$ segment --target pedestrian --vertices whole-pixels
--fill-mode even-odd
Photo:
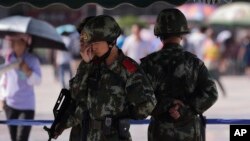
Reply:
[[[203,51],[203,59],[204,63],[208,70],[208,71],[212,77],[218,84],[224,97],[226,97],[227,96],[226,91],[222,82],[221,83],[220,74],[221,76],[219,69],[221,62],[221,46],[214,40],[213,35],[214,37],[214,32],[212,28],[210,27],[208,27],[205,31],[206,37],[202,45]]]
[[[56,68],[61,86],[64,88],[68,88],[69,87],[67,82],[68,82],[69,79],[72,78],[73,74],[70,63],[71,63],[72,59],[72,57],[69,51],[64,51],[58,50],[55,55],[56,59]],[[67,49],[69,50],[70,46],[70,39],[69,35],[71,33],[63,32],[61,37]]]
[[[68,112],[69,118],[65,118],[64,121],[58,124],[56,130],[55,138],[66,128],[75,126],[80,124],[83,129],[82,136],[87,135],[81,140],[94,141],[132,141],[129,131],[129,119],[144,119],[151,113],[156,103],[153,90],[145,74],[136,62],[123,54],[121,50],[116,47],[116,41],[121,31],[120,27],[112,17],[104,15],[99,16],[93,17],[84,24],[83,23],[80,37],[81,43],[81,55],[83,60],[80,64],[76,75],[70,82],[70,88],[71,96],[73,100],[72,105],[76,107],[75,110],[67,110]],[[89,116],[88,122],[82,120]]]
[[[4,57],[0,56],[0,65],[4,64],[4,61],[5,63]]]
[[[35,111],[35,97],[34,86],[40,84],[41,80],[41,75],[40,64],[38,58],[29,52],[29,46],[31,43],[31,37],[26,34],[19,34],[15,35],[9,36],[6,39],[10,41],[12,49],[11,54],[7,56],[5,60],[6,64],[10,64],[18,60],[22,60],[20,64],[19,68],[11,70],[5,73],[1,78],[1,82],[0,86],[2,89],[2,99],[4,104],[3,108],[6,114],[7,120],[16,119],[27,119],[31,120],[34,119]],[[31,130],[31,126],[15,126],[9,125],[9,129],[12,141],[28,141],[29,135]]]
[[[245,73],[248,75],[250,75],[250,32],[249,32],[246,38],[247,41],[246,42],[245,46],[243,48],[243,57],[242,57],[245,64]]]
[[[203,53],[204,47],[203,49],[203,44],[206,39],[206,35],[205,33],[207,29],[207,27],[206,26],[202,26],[198,29],[193,29],[191,33],[191,34],[186,37],[187,39],[187,46],[186,51],[188,51],[196,55],[198,58],[202,60],[203,58]]]
[[[153,87],[157,101],[157,103],[152,113],[151,121],[148,130],[148,141],[201,141],[204,136],[200,129],[204,129],[201,123],[201,118],[197,115],[200,115],[214,104],[217,98],[217,90],[214,82],[208,73],[208,71],[203,62],[191,53],[184,51],[183,47],[180,44],[184,35],[190,32],[189,31],[185,16],[177,9],[165,9],[158,15],[156,24],[154,30],[154,34],[162,40],[163,44],[163,48],[157,52],[149,55],[141,60],[141,66],[147,75]]]
[[[132,34],[128,36],[125,40],[123,45],[122,48],[121,48],[124,54],[133,59],[138,63],[140,64],[140,59],[151,53],[151,46],[150,42],[144,40],[141,36],[141,34],[142,26],[138,24],[134,24],[131,29]]]

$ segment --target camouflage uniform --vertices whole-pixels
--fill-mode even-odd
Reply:
[[[87,141],[128,141],[132,139],[129,133],[128,138],[121,139],[119,135],[117,126],[112,126],[109,135],[104,135],[105,130],[101,127],[97,127],[91,122],[103,122],[108,117],[119,120],[122,119],[142,119],[147,117],[152,111],[156,103],[152,87],[149,82],[146,76],[135,61],[127,57],[119,49],[117,59],[112,64],[108,66],[101,60],[95,60],[88,63],[81,62],[79,66],[75,77],[70,82],[70,89],[73,100],[71,104],[76,106],[73,111],[68,109],[69,118],[65,121],[66,127],[70,127],[78,125],[83,126],[82,121],[84,112],[88,111],[90,120],[87,136]],[[89,34],[84,32],[84,40],[94,37]],[[78,138],[78,137],[71,136],[71,137]]]
[[[152,113],[152,116],[148,131],[148,141],[200,141],[201,137],[200,127],[200,118],[196,115],[201,114],[214,104],[217,98],[217,90],[214,82],[208,73],[207,69],[202,61],[192,54],[184,51],[182,46],[176,43],[165,43],[162,50],[149,55],[141,60],[141,66],[152,84],[157,101],[156,106]],[[174,120],[169,113],[169,109],[174,106],[174,101],[179,100],[184,103],[178,111],[180,114],[180,118]],[[182,33],[186,32],[185,27],[173,32],[179,31],[177,32]],[[159,26],[156,25],[155,34],[161,32]],[[163,11],[160,15],[169,15],[175,19],[176,17],[168,13],[166,14]],[[164,20],[163,18],[158,18],[158,22]],[[171,23],[171,21],[166,21],[166,23]],[[174,9],[173,12],[178,13]]]

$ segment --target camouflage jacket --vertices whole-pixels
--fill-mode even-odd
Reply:
[[[155,91],[156,98],[158,102],[163,100],[168,103],[160,106],[165,108],[165,110],[169,109],[174,99],[178,99],[182,101],[189,106],[191,106],[196,113],[202,113],[206,110],[213,105],[217,98],[217,90],[215,84],[213,80],[208,73],[207,69],[202,61],[200,60],[194,55],[188,52],[183,51],[182,47],[177,44],[167,44],[158,52],[152,54],[142,59],[142,63],[141,66],[149,78]]]
[[[166,138],[170,141],[197,141],[201,135],[198,118],[197,119],[195,115],[203,113],[205,111],[214,104],[217,99],[217,90],[215,84],[213,80],[208,73],[207,69],[202,61],[200,60],[194,55],[188,52],[183,51],[182,47],[177,44],[165,44],[163,49],[155,53],[149,55],[141,60],[141,66],[144,70],[152,84],[155,94],[157,100],[157,104],[152,114],[153,116],[152,120],[155,121],[150,123],[148,132],[149,138],[148,136],[149,141],[164,141]],[[174,100],[180,100],[185,104],[179,109],[180,117],[177,121],[170,117],[168,111],[173,104]]]
[[[149,82],[146,76],[142,70],[135,61],[127,57],[119,50],[119,54],[118,59],[113,62],[109,67],[103,63],[92,62],[88,64],[81,62],[77,71],[76,75],[70,82],[70,89],[72,97],[76,106],[75,111],[70,113],[70,117],[66,120],[67,127],[75,126],[76,124],[81,123],[82,113],[87,110],[89,111],[90,119],[97,120],[103,120],[106,116],[113,117],[122,117],[136,119],[142,119],[147,117],[152,111],[156,103],[152,87]],[[90,131],[88,138],[88,140],[99,141],[101,136],[100,131],[95,131],[97,132]],[[128,107],[133,107],[132,110]]]

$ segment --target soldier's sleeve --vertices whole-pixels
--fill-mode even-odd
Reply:
[[[195,111],[199,113],[203,113],[215,103],[218,97],[218,94],[216,86],[213,80],[208,72],[207,68],[205,66],[203,62],[198,73],[197,86],[195,90],[194,95],[191,100],[191,105],[194,109]]]
[[[82,61],[77,69],[77,70],[76,74],[74,78],[70,80],[70,90],[72,99],[76,100],[77,101],[81,100],[83,95],[82,93],[86,91],[87,87],[87,82],[86,82],[89,75],[89,72],[91,65],[86,63],[83,61]]]
[[[145,75],[145,73],[139,67],[137,64],[133,64],[135,65],[130,65],[129,73],[129,77],[127,78],[126,85],[126,91],[127,99],[129,103],[130,107],[129,112],[130,110],[130,117],[133,119],[142,119],[147,117],[151,113],[154,108],[154,107],[156,104],[156,100],[155,98],[153,89],[149,81]],[[135,62],[130,62],[133,63]]]
[[[68,119],[65,119],[64,123],[66,128],[72,127],[77,125],[80,124],[83,118],[82,115],[83,117],[83,113],[86,109],[86,104],[83,102],[79,102],[74,100],[73,99],[69,108],[68,108],[66,112],[67,118]]]
[[[77,124],[81,123],[83,112],[86,111],[87,107],[86,105],[87,95],[87,83],[86,83],[88,76],[88,64],[81,62],[79,66],[75,77],[70,80],[70,88],[71,96],[72,100],[70,105],[66,112],[67,116],[68,115],[64,122],[65,122],[65,126],[68,127],[76,126]]]
[[[150,81],[151,86],[152,84],[153,89],[156,89],[157,85],[158,82],[156,78],[156,77],[152,74],[157,73],[157,69],[156,71],[155,68],[153,66],[153,62],[151,61],[147,58],[143,58],[142,60],[141,58],[141,62],[140,66],[143,70],[145,73],[147,77]]]

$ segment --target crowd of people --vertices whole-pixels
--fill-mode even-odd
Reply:
[[[194,28],[191,34],[186,37],[184,44],[185,49],[195,54],[202,60],[204,60],[209,68],[211,67],[217,67],[218,71],[223,74],[233,75],[237,75],[248,74],[249,64],[249,53],[247,48],[250,42],[249,38],[250,32],[246,30],[245,32],[240,31],[228,30],[222,30],[216,31],[213,27],[205,26],[201,26],[198,28]],[[211,66],[211,64],[215,65],[216,66]],[[209,65],[208,62],[212,62]]]

